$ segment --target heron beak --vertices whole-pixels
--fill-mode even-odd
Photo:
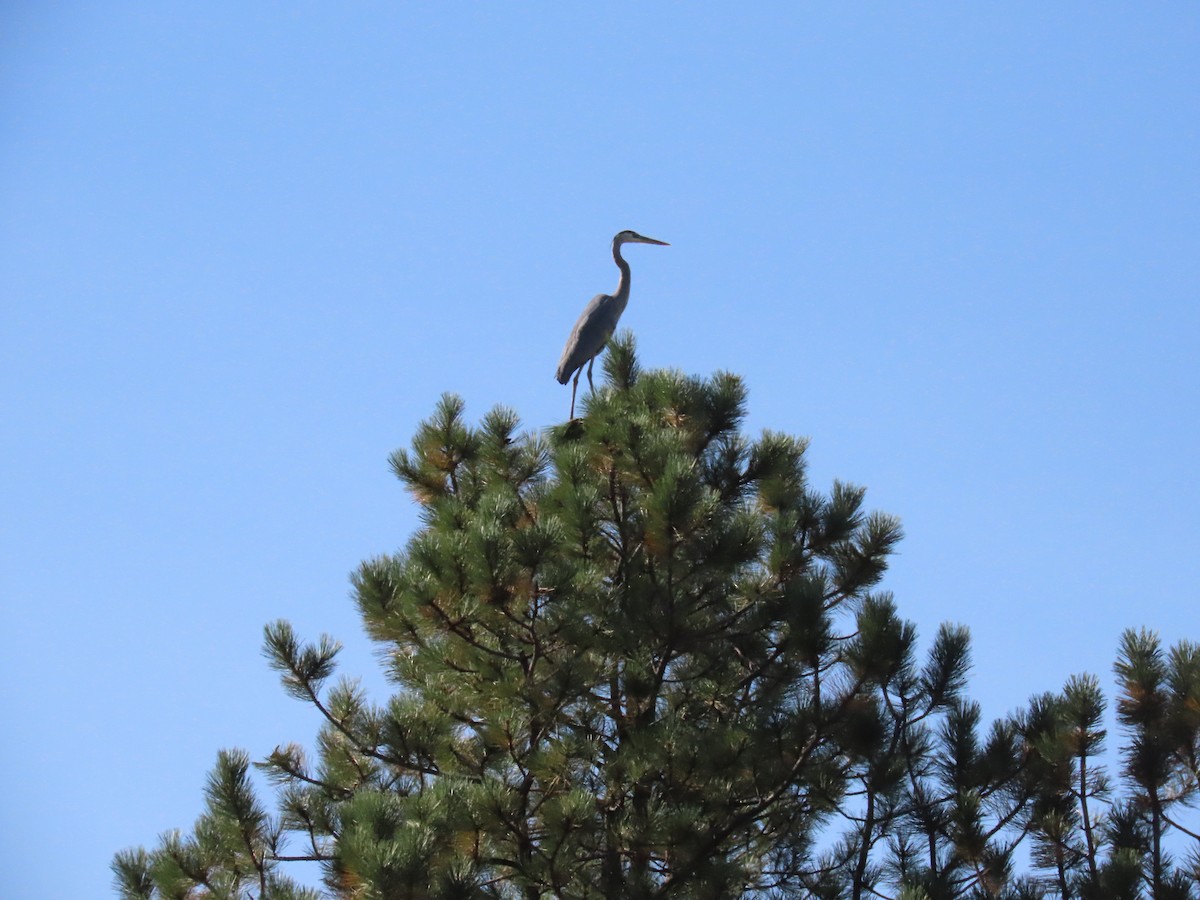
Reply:
[[[664,246],[671,246],[666,242],[651,238],[638,235],[635,241],[650,244]]]

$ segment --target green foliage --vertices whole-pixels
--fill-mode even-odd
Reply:
[[[740,379],[724,372],[707,379],[639,369],[630,338],[621,337],[604,358],[607,386],[583,401],[584,417],[538,436],[521,433],[514,413],[497,408],[473,428],[457,398],[446,396],[391,466],[422,508],[422,527],[402,552],[366,561],[353,576],[356,602],[396,690],[382,705],[371,704],[354,682],[333,680],[339,645],[327,637],[308,645],[283,621],[265,628],[264,652],[289,694],[311,705],[322,719],[311,757],[297,744],[281,745],[257,766],[277,791],[278,815],[267,814],[252,790],[245,754],[222,753],[206,788],[206,809],[190,835],[167,834],[155,851],[125,850],[112,863],[118,892],[127,897],[311,897],[280,871],[289,860],[319,860],[329,895],[354,898],[603,897],[1028,898],[1046,896],[1175,896],[1187,873],[1158,848],[1172,813],[1195,797],[1199,655],[1191,644],[1164,655],[1151,635],[1128,635],[1122,651],[1119,716],[1136,737],[1125,762],[1139,793],[1105,814],[1111,794],[1102,766],[1104,701],[1095,678],[1081,677],[986,730],[965,691],[970,661],[967,629],[944,624],[922,658],[916,630],[878,586],[902,529],[895,518],[866,510],[864,489],[837,482],[825,493],[808,484],[804,441],[768,431],[753,440],[740,432],[747,399]],[[1041,878],[1016,877],[1013,852],[1028,835]]]

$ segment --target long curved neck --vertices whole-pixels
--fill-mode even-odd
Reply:
[[[617,303],[619,312],[623,311],[628,301],[630,289],[630,266],[623,258],[621,254],[621,242],[614,241],[612,246],[613,258],[620,271],[620,276],[617,288],[612,296]]]

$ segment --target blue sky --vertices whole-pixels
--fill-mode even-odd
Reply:
[[[418,520],[385,462],[446,390],[462,394],[473,417],[506,403],[534,430],[565,419],[570,393],[552,378],[565,336],[588,298],[617,283],[607,244],[627,227],[672,243],[671,248],[630,247],[634,289],[623,323],[636,333],[644,365],[741,373],[750,387],[750,426],[811,436],[812,479],[866,484],[870,505],[901,516],[908,534],[885,585],[926,637],[945,619],[971,626],[975,653],[973,692],[995,717],[1082,670],[1108,675],[1121,629],[1146,625],[1170,640],[1199,638],[1200,451],[1200,8],[1193,4],[562,4],[75,3],[13,1],[0,10],[0,588],[3,613],[0,895],[74,898],[107,894],[111,853],[194,821],[217,748],[240,745],[261,758],[277,743],[311,738],[318,722],[283,693],[259,653],[262,624],[284,616],[309,638],[326,631],[345,641],[344,668],[383,695],[376,664],[349,602],[347,576],[362,558],[403,546]]]

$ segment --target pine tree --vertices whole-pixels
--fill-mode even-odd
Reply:
[[[1147,880],[1151,896],[1165,900],[1189,900],[1200,864],[1200,835],[1182,825],[1176,815],[1186,807],[1195,807],[1200,791],[1200,645],[1182,640],[1165,655],[1158,637],[1150,632],[1129,630],[1123,635],[1116,670],[1120,689],[1117,705],[1118,719],[1132,738],[1123,750],[1124,772],[1133,788],[1121,815],[1127,832],[1145,839],[1124,841],[1116,845],[1141,855],[1143,879]],[[1191,872],[1177,865],[1163,840],[1171,829],[1186,835],[1193,840]]]
[[[1072,676],[1061,694],[1033,698],[1028,711],[1015,718],[1026,749],[1022,776],[1031,798],[1022,818],[1034,839],[1034,864],[1051,872],[1049,893],[1062,898],[1088,900],[1192,900],[1200,883],[1200,837],[1194,824],[1185,824],[1179,813],[1196,806],[1200,784],[1200,646],[1184,640],[1165,653],[1157,636],[1145,630],[1124,632],[1114,670],[1118,679],[1117,717],[1128,735],[1122,747],[1124,796],[1115,796],[1103,761],[1105,700],[1095,676]],[[1167,849],[1173,837],[1192,847],[1182,864]]]
[[[1134,813],[1099,816],[1090,805],[1107,800],[1097,729],[1104,702],[1096,685],[1083,679],[981,732],[980,708],[964,696],[969,660],[966,628],[944,625],[920,659],[916,629],[877,588],[901,531],[896,518],[864,510],[864,490],[841,482],[821,493],[806,479],[805,442],[769,431],[752,440],[742,434],[746,390],[733,374],[704,379],[638,368],[631,337],[622,335],[605,356],[606,385],[586,402],[584,417],[538,435],[521,433],[514,413],[496,408],[473,428],[458,398],[446,396],[391,466],[421,506],[423,524],[402,552],[366,561],[353,577],[357,605],[395,688],[384,704],[372,704],[352,680],[334,680],[339,644],[328,638],[305,644],[285,621],[265,628],[265,653],[291,695],[312,706],[322,723],[311,755],[297,743],[280,746],[258,767],[275,784],[278,812],[271,815],[254,794],[247,755],[223,751],[207,785],[205,811],[190,834],[169,833],[155,850],[125,850],[113,861],[118,891],[127,898],[316,898],[284,872],[290,861],[319,861],[328,895],[357,898],[722,898],[774,896],[924,900],[1087,896],[1086,889],[1153,876],[1154,898],[1165,898],[1183,869],[1138,841],[1148,834],[1146,797],[1165,828],[1195,787],[1194,651],[1184,646],[1161,677],[1148,673],[1154,648],[1128,644],[1129,686],[1155,677],[1162,715],[1137,708],[1131,686],[1120,702],[1123,719],[1157,740],[1155,779],[1140,781]],[[1048,881],[1014,875],[1014,848],[1031,833]]]

